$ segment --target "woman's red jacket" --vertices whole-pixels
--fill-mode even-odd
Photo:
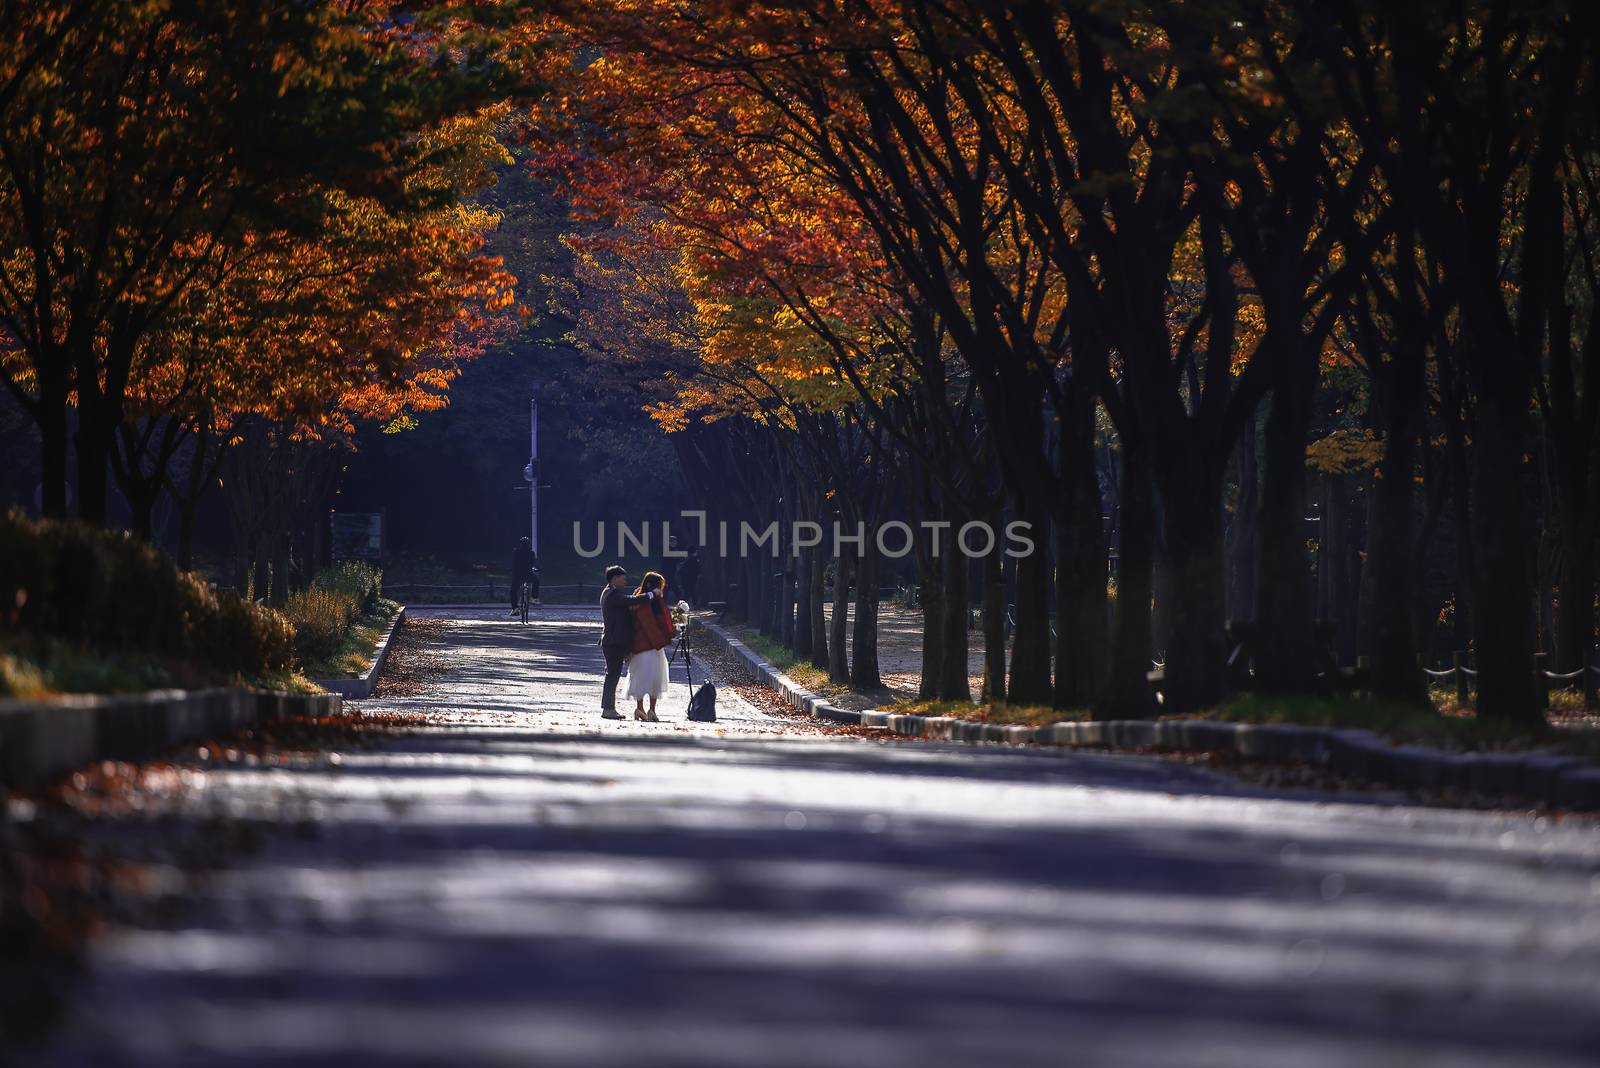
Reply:
[[[631,653],[636,654],[669,646],[675,637],[675,629],[669,610],[663,605],[659,616],[653,609],[654,602],[648,601],[632,607],[634,618],[633,639]]]

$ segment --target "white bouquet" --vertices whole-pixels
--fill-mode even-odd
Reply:
[[[686,601],[680,600],[672,609],[672,619],[676,627],[682,627],[686,625],[689,619],[690,607]]]

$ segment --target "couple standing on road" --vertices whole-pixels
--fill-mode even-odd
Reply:
[[[661,574],[648,571],[633,594],[625,593],[626,571],[618,564],[605,569],[606,585],[600,600],[603,628],[600,644],[605,658],[606,672],[602,696],[602,719],[622,719],[614,704],[624,658],[628,659],[628,696],[636,700],[634,719],[657,723],[656,705],[668,687],[669,663],[666,651],[676,634],[671,612],[665,600],[666,582]]]

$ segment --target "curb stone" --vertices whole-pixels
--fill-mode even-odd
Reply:
[[[101,760],[145,760],[180,744],[233,733],[240,729],[296,714],[335,715],[341,711],[343,698],[337,694],[308,695],[221,688],[191,691],[166,690],[127,696],[69,695],[47,701],[0,701],[0,785],[9,788],[39,784],[56,776]]]
[[[744,643],[717,624],[704,620],[696,620],[694,625],[705,629],[706,633],[727,648],[744,667],[747,681],[763,684],[777,692],[784,703],[817,718],[844,725],[863,725],[862,712],[836,708],[823,697],[808,690],[784,674]]]
[[[990,723],[943,716],[929,717],[869,710],[857,713],[839,710],[803,690],[717,624],[700,623],[752,668],[752,677],[781,692],[790,703],[826,720],[882,728],[901,735],[964,743],[992,742],[1157,750],[1198,753],[1224,751],[1248,758],[1311,763],[1370,784],[1404,788],[1452,788],[1574,809],[1600,810],[1600,766],[1581,758],[1546,751],[1454,753],[1413,745],[1394,746],[1373,731],[1284,724],[1248,724],[1209,720],[1066,721],[1035,727]],[[815,699],[807,706],[793,694]]]
[[[1477,753],[1464,755],[1461,769],[1464,774],[1468,788],[1487,795],[1514,796],[1520,792],[1520,776],[1522,757],[1508,753]]]
[[[1152,748],[1156,742],[1156,723],[1151,721],[1121,721],[1112,724],[1111,739],[1118,748]]]
[[[1577,771],[1591,764],[1579,758],[1544,752],[1527,755],[1521,763],[1520,791],[1531,796],[1555,796],[1558,792],[1557,787],[1562,774],[1569,771]]]
[[[1589,766],[1565,770],[1557,777],[1556,789],[1559,800],[1569,807],[1577,809],[1600,809],[1600,768]]]
[[[362,699],[369,697],[376,685],[396,634],[407,617],[407,606],[401,606],[376,647],[371,665],[363,675],[355,679],[311,680],[323,689],[347,698]]]
[[[1322,747],[1321,730],[1290,724],[1251,724],[1242,726],[1236,738],[1236,747],[1242,755],[1254,758],[1315,761]]]

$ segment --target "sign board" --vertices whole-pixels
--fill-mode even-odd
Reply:
[[[384,544],[384,516],[382,512],[332,512],[330,518],[332,559],[337,560],[356,559],[376,562],[382,560]]]

